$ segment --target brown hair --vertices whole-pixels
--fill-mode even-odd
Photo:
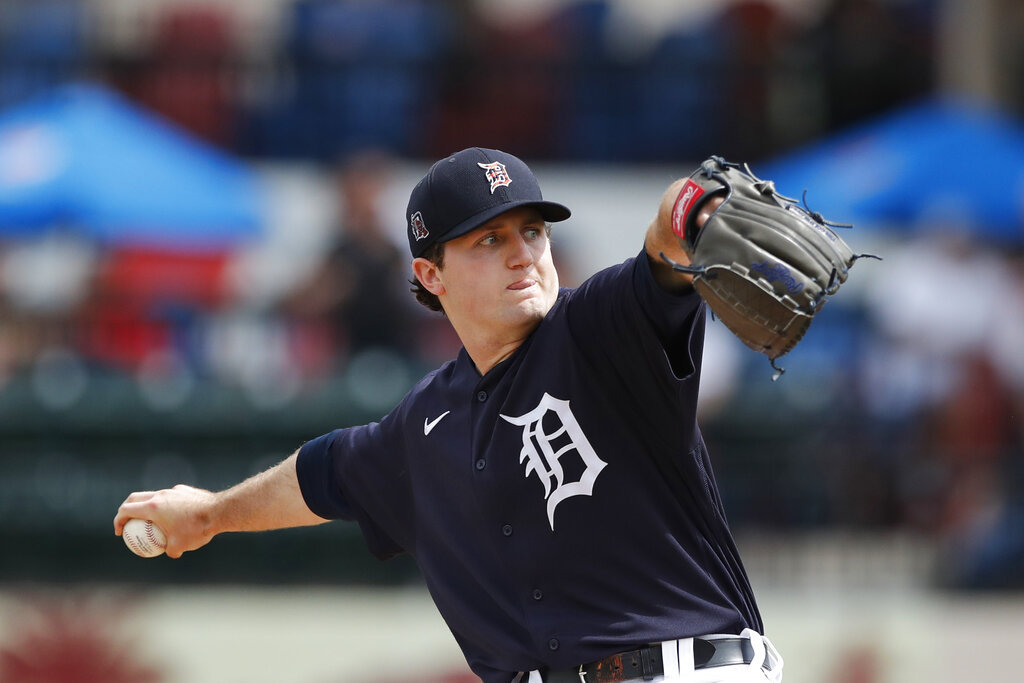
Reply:
[[[415,275],[409,281],[411,285],[410,291],[413,292],[418,302],[432,311],[439,312],[445,315],[444,310],[438,297],[425,288]],[[444,242],[439,242],[427,248],[421,256],[436,265],[439,269],[444,267]]]

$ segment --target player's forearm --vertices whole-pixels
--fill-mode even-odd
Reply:
[[[130,494],[120,507],[114,519],[114,532],[119,535],[130,518],[150,520],[166,534],[166,553],[172,557],[180,557],[183,553],[203,547],[217,534],[232,531],[257,531],[318,524],[327,521],[311,512],[306,505],[299,486],[296,471],[297,452],[279,464],[229,489],[218,493],[183,485],[158,491],[143,491]]]
[[[277,465],[244,481],[230,489],[214,494],[208,513],[209,530],[214,534],[237,531],[259,531],[320,524],[327,521],[310,511],[305,502],[299,486],[296,470],[297,452]]]

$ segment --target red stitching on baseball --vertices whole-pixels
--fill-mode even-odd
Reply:
[[[164,548],[164,544],[161,543],[156,537],[154,530],[154,526],[152,522],[147,520],[145,527],[146,535],[154,547],[160,548]]]

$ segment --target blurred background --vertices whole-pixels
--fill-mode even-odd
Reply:
[[[831,219],[857,225],[844,236],[854,249],[886,260],[858,262],[840,296],[829,302],[775,384],[766,361],[710,322],[702,391],[703,426],[725,502],[771,635],[787,659],[787,683],[892,683],[1020,680],[1013,656],[1024,632],[1024,8],[1020,0],[247,0],[2,0],[0,24],[0,682],[464,683],[473,680],[410,562],[372,560],[353,524],[225,538],[178,561],[135,559],[111,533],[112,514],[128,492],[184,484],[221,489],[278,461],[310,437],[382,417],[417,379],[459,348],[446,322],[417,306],[408,291],[404,211],[409,190],[435,159],[472,144],[501,148],[529,161],[549,198],[569,204],[574,218],[556,227],[554,250],[564,285],[574,285],[598,269],[634,255],[665,186],[713,153],[743,162]]]

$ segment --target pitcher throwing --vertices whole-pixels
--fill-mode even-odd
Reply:
[[[371,553],[382,560],[405,552],[415,558],[434,600],[476,674],[487,683],[606,683],[622,681],[782,681],[783,660],[769,640],[729,528],[696,416],[706,309],[692,279],[714,280],[707,257],[696,263],[702,230],[715,228],[739,181],[732,165],[723,166],[720,186],[712,173],[681,179],[666,190],[636,257],[597,273],[575,290],[560,288],[550,249],[550,224],[570,218],[567,207],[543,199],[537,180],[522,160],[501,151],[471,147],[434,164],[412,192],[406,214],[416,298],[448,318],[464,345],[457,358],[425,376],[381,422],[334,431],[306,443],[278,466],[218,494],[186,486],[129,495],[113,522],[117,534],[131,517],[149,519],[166,531],[169,557],[197,549],[221,532],[260,530],[347,520],[359,524]],[[839,264],[820,287],[833,293],[853,258],[839,250]],[[759,250],[756,258],[777,275],[786,258]],[[712,281],[715,302],[736,298]],[[786,290],[802,275],[794,271],[776,283]],[[807,302],[810,316],[823,300],[815,293]],[[719,252],[738,242],[717,238]],[[766,292],[774,286],[770,278],[756,285]],[[777,345],[764,353],[774,360],[781,353]],[[794,211],[792,221],[806,223],[808,216]]]

